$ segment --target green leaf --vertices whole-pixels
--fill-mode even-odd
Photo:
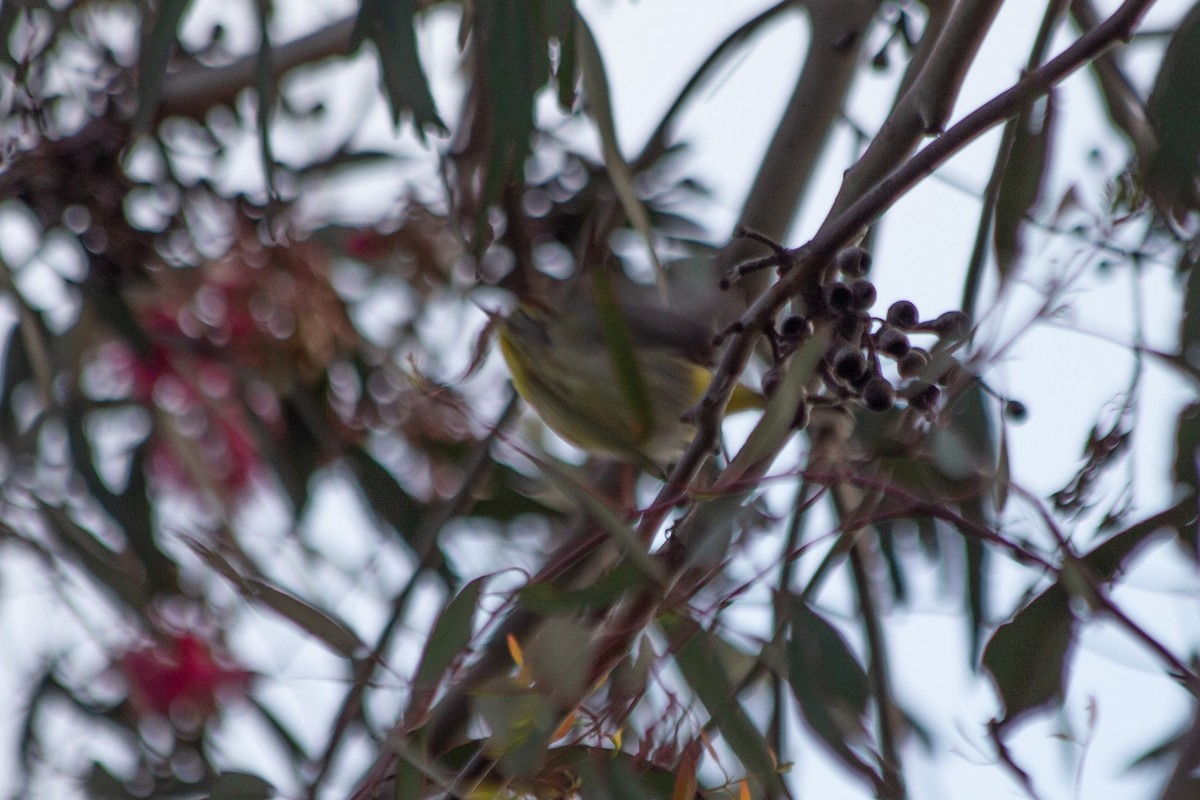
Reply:
[[[1008,622],[998,628],[984,650],[982,662],[995,684],[1005,709],[1000,725],[1009,726],[1028,714],[1062,702],[1064,694],[1067,663],[1074,640],[1075,620],[1070,608],[1066,588],[1056,583],[1029,603]]]
[[[1200,494],[1200,403],[1193,403],[1184,408],[1180,413],[1176,427],[1175,440],[1175,455],[1172,476],[1177,487],[1185,487],[1190,490],[1193,511],[1195,507],[1195,500]],[[1194,515],[1191,520],[1180,527],[1179,534],[1194,559],[1200,557],[1200,537],[1197,533],[1197,523]]]
[[[1197,190],[1197,175],[1200,170],[1200,116],[1195,113],[1196,98],[1200,96],[1200,3],[1196,3],[1179,24],[1166,50],[1147,105],[1148,115],[1159,145],[1148,159],[1144,175],[1145,188],[1161,211],[1179,219],[1188,211],[1200,208],[1200,197]]]
[[[711,723],[718,728],[732,750],[748,771],[749,775],[763,784],[768,796],[779,797],[787,795],[763,733],[756,729],[739,702],[731,680],[725,671],[718,656],[717,638],[691,620],[666,618],[662,621],[674,641],[684,640],[674,651],[674,658],[684,678],[708,711]]]
[[[475,78],[485,106],[489,125],[488,157],[479,211],[474,222],[473,243],[477,253],[487,244],[488,209],[498,201],[504,188],[513,180],[523,180],[524,163],[530,151],[530,138],[534,129],[534,107],[535,93],[548,73],[548,55],[544,47],[536,49],[531,34],[531,16],[525,0],[492,0],[473,5],[475,17],[472,35],[478,65]]]
[[[256,6],[260,31],[259,49],[255,69],[254,80],[257,107],[256,112],[258,128],[260,156],[264,173],[264,179],[268,193],[272,198],[276,194],[274,177],[277,163],[274,158],[270,130],[276,103],[276,87],[273,66],[272,48],[269,35],[269,3],[259,1]]]
[[[790,623],[790,636],[787,641],[788,680],[805,722],[838,759],[858,774],[874,774],[874,770],[854,751],[851,744],[864,742],[868,736],[864,721],[870,695],[870,685],[866,674],[839,631],[816,612],[798,595],[787,594],[779,597],[782,615]]]
[[[620,597],[636,589],[646,587],[643,572],[631,563],[621,563],[586,588],[566,589],[556,584],[546,582],[527,585],[518,591],[517,602],[521,607],[540,614],[579,613],[612,607]]]
[[[328,612],[313,605],[258,578],[248,576],[241,584],[248,596],[264,604],[346,657],[352,658],[365,651],[365,645],[347,624],[336,618]]]
[[[1095,578],[1106,584],[1115,581],[1127,566],[1129,559],[1146,544],[1158,536],[1170,533],[1183,534],[1185,529],[1194,531],[1198,512],[1194,494],[1174,506],[1134,524],[1098,545],[1080,559]]]
[[[654,247],[653,236],[649,217],[636,189],[632,171],[620,151],[605,67],[596,40],[585,20],[578,16],[575,27],[576,35],[576,47],[580,64],[588,112],[594,121],[601,141],[603,158],[608,174],[627,218],[644,239],[649,256],[661,283],[666,277]]]
[[[1055,96],[1053,92],[1036,101],[1021,114],[1006,124],[1016,126],[1011,148],[1005,156],[1006,162],[998,192],[993,233],[993,239],[1001,284],[1005,284],[1017,267],[1023,251],[1021,235],[1025,219],[1035,208],[1041,197],[1054,129],[1055,111]]]
[[[431,701],[444,674],[454,661],[468,650],[473,631],[473,622],[485,578],[477,578],[465,586],[443,609],[425,642],[421,659],[414,677],[411,694],[410,708],[424,708]]]
[[[141,55],[139,59],[138,106],[133,119],[133,129],[139,132],[148,130],[155,116],[162,91],[171,54],[176,45],[179,27],[183,17],[190,6],[192,0],[161,0],[153,17],[153,26],[147,35],[143,30]],[[143,29],[146,24],[143,18]]]
[[[392,112],[393,124],[398,126],[404,115],[411,114],[418,134],[424,141],[425,127],[431,127],[443,136],[449,132],[438,114],[420,59],[414,26],[417,8],[414,0],[363,0],[351,37],[350,52],[356,52],[366,40],[373,42],[377,49],[381,77]]]
[[[353,446],[346,449],[345,456],[346,462],[356,477],[370,508],[381,519],[388,524],[419,553],[424,552],[424,547],[430,543],[413,542],[412,538],[418,530],[423,516],[422,506],[404,490],[390,472],[362,448]]]
[[[216,777],[210,786],[208,800],[268,800],[275,795],[275,789],[271,784],[259,777],[248,773],[236,772],[224,772]]]
[[[1179,338],[1179,356],[1194,370],[1200,373],[1200,270],[1186,258],[1181,258],[1180,266],[1187,270],[1182,279],[1186,282],[1182,296],[1182,302]]]

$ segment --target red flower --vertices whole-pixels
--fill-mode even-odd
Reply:
[[[145,645],[128,651],[118,660],[118,666],[130,685],[129,700],[139,717],[161,716],[176,720],[192,719],[202,722],[214,716],[217,710],[217,699],[220,694],[245,694],[251,675],[248,671],[224,664],[215,657],[210,644],[195,634],[196,633],[171,634],[161,643]]]

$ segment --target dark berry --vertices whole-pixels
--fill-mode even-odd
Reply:
[[[906,378],[914,377],[920,375],[928,366],[930,362],[930,358],[927,352],[919,348],[912,348],[905,356],[901,358],[898,364],[898,371],[901,377]]]
[[[853,308],[864,311],[870,308],[875,303],[877,296],[876,288],[870,281],[864,280],[855,280],[849,286],[852,296],[852,302]]]
[[[863,386],[862,397],[867,407],[873,411],[880,412],[890,410],[894,404],[895,396],[895,390],[891,383],[881,376],[875,375]]]
[[[851,247],[838,252],[836,259],[836,266],[843,275],[849,278],[859,278],[866,274],[871,266],[871,256],[868,251],[860,247]]]
[[[812,323],[804,317],[799,315],[793,315],[784,319],[780,327],[780,334],[785,338],[791,340],[799,340],[811,334],[813,330]]]
[[[823,293],[827,306],[834,311],[840,311],[848,309],[852,307],[854,298],[850,288],[845,284],[841,282],[832,282],[824,287]]]
[[[909,399],[909,406],[918,411],[928,413],[935,409],[941,394],[940,387],[924,381],[917,381],[908,389]]]
[[[1004,405],[1004,413],[1006,417],[1016,423],[1024,422],[1028,416],[1028,410],[1023,402],[1016,400],[1007,400]]]
[[[861,351],[854,347],[845,347],[838,352],[833,361],[833,371],[837,377],[848,382],[853,382],[862,376],[867,368],[867,362]]]
[[[835,336],[848,343],[857,344],[861,341],[865,328],[866,318],[858,313],[847,311],[836,319],[834,328]]]
[[[876,334],[876,349],[894,359],[901,359],[909,353],[911,346],[907,336],[894,328],[886,327]]]
[[[893,303],[887,311],[886,320],[892,326],[902,331],[908,331],[914,329],[919,323],[919,313],[917,307],[911,301],[900,300]]]

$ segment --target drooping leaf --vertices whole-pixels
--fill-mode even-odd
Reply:
[[[165,80],[170,57],[176,45],[179,27],[183,17],[191,4],[191,0],[161,0],[153,17],[153,23],[148,33],[142,32],[142,50],[139,60],[138,105],[133,122],[134,131],[144,131],[149,128],[155,116]],[[147,24],[144,19],[143,28]]]
[[[521,607],[541,614],[576,613],[611,607],[621,596],[645,585],[645,578],[642,572],[631,563],[623,563],[616,566],[589,586],[576,589],[567,589],[550,582],[530,584],[518,591],[517,600]]]
[[[486,243],[485,233],[488,223],[487,209],[496,204],[505,186],[515,179],[522,180],[525,160],[531,149],[530,138],[534,129],[534,95],[549,73],[549,57],[543,42],[533,42],[528,0],[494,0],[490,2],[474,4],[474,26],[472,32],[475,56],[478,61],[475,80],[480,84],[489,127],[488,158],[480,201],[481,209],[476,218],[473,241],[477,253]]]
[[[423,516],[423,510],[420,504],[406,492],[393,475],[365,450],[359,447],[348,447],[345,453],[346,461],[355,476],[372,511],[382,520],[388,524],[420,554],[432,543],[413,541]]]
[[[1026,217],[1036,208],[1042,194],[1054,128],[1055,110],[1055,94],[1051,92],[1007,124],[1016,126],[998,193],[993,234],[994,246],[1001,283],[1006,283],[1016,268],[1023,252],[1022,231]]]
[[[1004,706],[1001,727],[1010,726],[1028,714],[1061,703],[1064,695],[1067,664],[1074,640],[1075,620],[1069,605],[1067,589],[1056,583],[1034,599],[994,633],[984,650],[982,664],[992,677]]]
[[[874,771],[851,746],[866,741],[867,735],[864,720],[870,696],[870,685],[866,674],[839,631],[816,612],[798,595],[786,594],[777,599],[790,626],[787,644],[788,680],[806,724],[840,761],[858,774],[873,775]]]
[[[1184,408],[1180,413],[1176,427],[1175,438],[1175,453],[1172,478],[1177,486],[1190,491],[1194,509],[1196,497],[1200,497],[1200,403],[1193,403]],[[1186,544],[1193,558],[1200,558],[1200,540],[1197,535],[1197,524],[1194,518],[1180,530],[1181,540]]]
[[[243,579],[249,597],[264,604],[318,639],[335,651],[347,657],[355,657],[366,649],[364,644],[347,623],[336,618],[329,612],[260,579],[251,577]]]
[[[663,622],[675,641],[683,640],[674,652],[675,661],[688,684],[706,708],[712,722],[719,730],[731,749],[746,768],[750,776],[762,784],[770,797],[781,797],[787,795],[764,736],[753,724],[737,698],[733,684],[718,658],[713,635],[689,620],[667,619]]]
[[[1200,270],[1185,256],[1179,262],[1185,284],[1182,296],[1178,354],[1183,360],[1196,374],[1200,374]]]
[[[421,708],[433,698],[440,680],[456,658],[467,652],[473,631],[473,621],[485,579],[477,578],[466,585],[443,609],[424,644],[422,656],[413,680],[410,704],[410,708]]]
[[[1196,98],[1200,96],[1200,3],[1196,3],[1177,27],[1166,50],[1147,105],[1148,115],[1159,145],[1147,160],[1143,175],[1146,191],[1161,211],[1177,219],[1182,219],[1186,212],[1200,208],[1200,189],[1197,184],[1200,173],[1200,116],[1195,113]]]
[[[601,141],[604,163],[626,217],[644,239],[650,259],[660,280],[665,280],[662,266],[655,251],[650,219],[636,189],[632,171],[620,150],[606,72],[597,42],[583,17],[578,17],[575,25],[576,43],[588,113],[594,121]]]
[[[381,77],[392,113],[394,125],[399,125],[403,116],[411,114],[418,134],[423,140],[426,126],[445,136],[448,131],[438,114],[420,58],[414,30],[416,9],[415,0],[363,0],[351,37],[350,52],[356,52],[366,40],[374,43],[378,55]]]
[[[1132,525],[1096,546],[1080,559],[1094,577],[1104,583],[1110,583],[1117,579],[1135,553],[1158,536],[1172,532],[1185,537],[1188,531],[1195,531],[1198,510],[1194,495],[1186,498],[1172,507]]]

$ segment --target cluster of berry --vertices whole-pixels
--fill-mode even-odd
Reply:
[[[839,252],[836,262],[842,278],[824,285],[819,307],[809,309],[809,316],[792,315],[783,320],[777,330],[769,332],[776,363],[763,376],[763,392],[770,396],[778,383],[785,359],[812,334],[815,322],[828,323],[829,341],[817,371],[834,402],[857,399],[870,410],[882,412],[893,408],[899,396],[911,409],[931,418],[936,412],[944,388],[964,376],[963,369],[952,354],[970,331],[970,318],[962,311],[948,311],[930,320],[922,320],[915,304],[905,299],[894,302],[882,318],[870,314],[877,299],[876,287],[864,277],[870,266],[870,254],[856,246]],[[911,334],[930,334],[937,341],[928,349],[912,345]],[[886,376],[881,361],[885,358],[895,362],[894,377]]]

